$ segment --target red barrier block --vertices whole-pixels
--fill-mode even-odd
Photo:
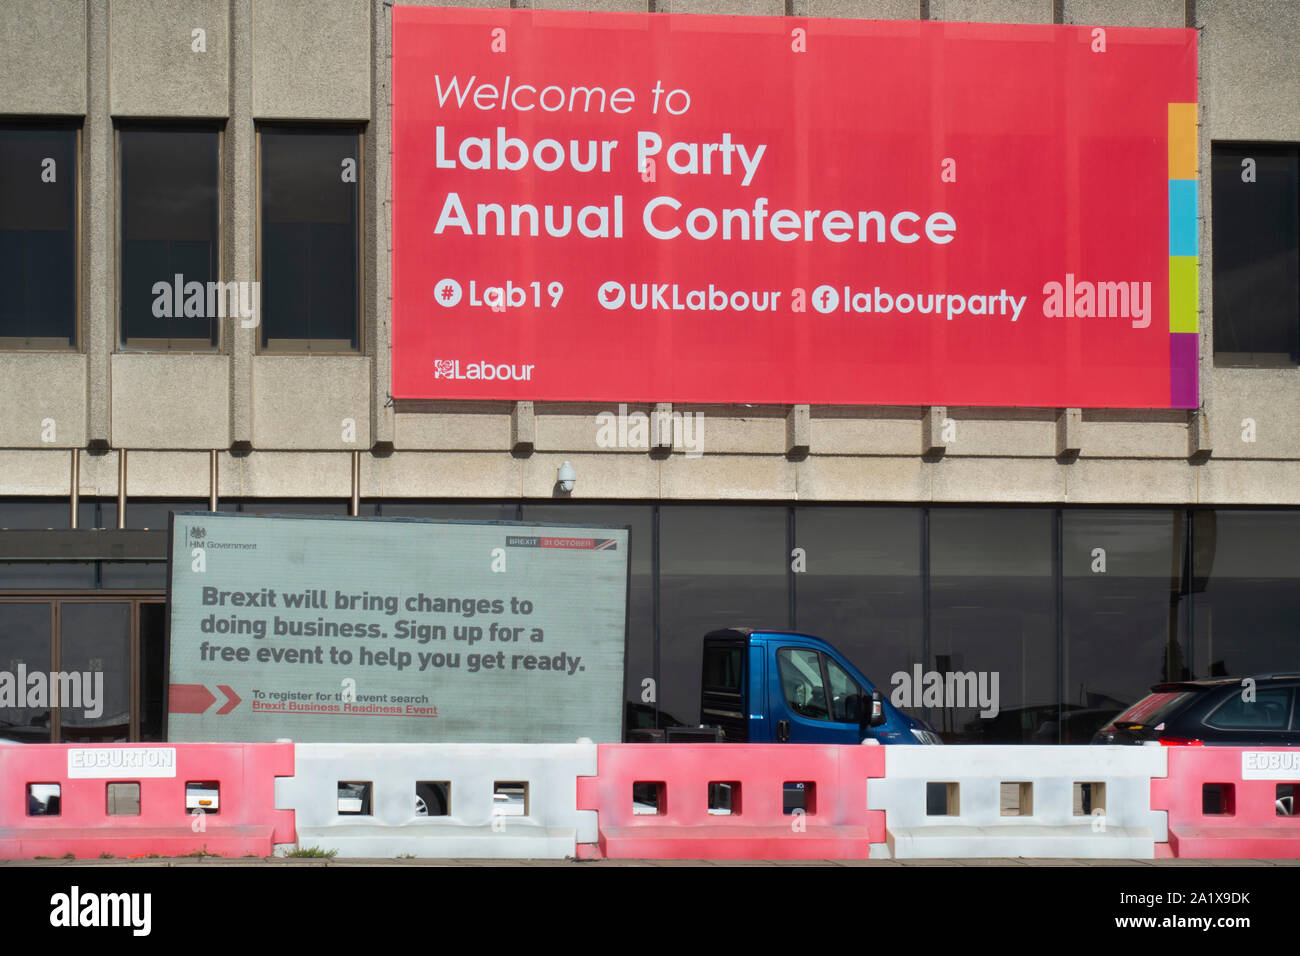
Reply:
[[[612,744],[598,746],[597,776],[578,778],[578,809],[598,812],[599,845],[579,847],[580,858],[711,859],[867,859],[871,843],[885,843],[884,810],[867,810],[867,779],[885,776],[885,756],[882,746],[705,744]],[[784,784],[805,782],[808,808],[804,814],[784,813]],[[633,800],[634,783],[659,783],[655,813],[636,812]],[[709,811],[710,784],[730,784],[731,814],[717,814]]]
[[[17,745],[0,747],[0,857],[14,859],[73,855],[77,858],[182,855],[202,851],[224,856],[270,856],[276,843],[295,843],[294,811],[275,809],[275,777],[294,775],[293,744],[245,743],[180,743],[149,745]],[[220,788],[216,813],[192,814],[186,807],[186,782],[215,782]],[[108,787],[109,783],[139,783],[139,815],[108,814]],[[59,815],[29,815],[28,784],[59,784]]]
[[[1157,845],[1157,855],[1190,858],[1256,858],[1289,859],[1300,858],[1300,816],[1278,814],[1277,785],[1291,783],[1300,791],[1300,750],[1227,747],[1200,747],[1178,746],[1169,748],[1168,778],[1152,780],[1152,809],[1168,812],[1168,846]],[[1209,809],[1221,811],[1206,813],[1204,787],[1212,786]]]

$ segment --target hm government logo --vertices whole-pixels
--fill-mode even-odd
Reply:
[[[470,362],[462,366],[460,359],[434,359],[434,379],[468,380],[531,381],[535,364],[498,364],[485,361]]]

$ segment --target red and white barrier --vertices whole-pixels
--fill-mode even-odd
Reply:
[[[1287,749],[1169,746],[1169,777],[1152,781],[1152,808],[1167,811],[1168,843],[1156,846],[1156,857],[1300,859],[1300,816],[1296,816],[1295,797],[1278,799],[1278,785],[1290,785],[1293,792],[1300,791],[1300,748]]]
[[[185,743],[149,745],[0,745],[0,858],[181,856],[199,851],[226,856],[270,856],[277,846],[320,843],[352,856],[486,856],[675,859],[863,859],[873,856],[1059,856],[1300,858],[1300,748],[926,747],[712,744],[519,745],[472,747]],[[423,779],[451,781],[451,809],[445,818],[418,818],[411,794]],[[371,781],[375,808],[364,818],[339,816],[338,780]],[[525,781],[526,809],[508,820],[497,820],[493,781]],[[945,783],[952,795],[942,815],[930,815],[926,783]],[[44,794],[58,788],[57,815],[37,815],[29,786]],[[1021,788],[1016,816],[1005,815],[998,789],[1010,781]],[[1092,783],[1094,805],[1085,813],[1070,798],[1074,782]],[[138,784],[138,797],[110,808],[109,784]],[[802,794],[803,808],[788,813],[786,794]],[[186,804],[191,802],[210,800],[201,816]]]
[[[598,811],[599,844],[579,847],[580,857],[664,859],[798,859],[867,858],[871,844],[884,842],[885,813],[867,810],[868,778],[883,776],[886,759],[882,747],[813,745],[619,744],[598,746],[597,776],[578,778],[578,808]],[[803,783],[804,812],[785,813],[786,783]],[[657,785],[655,803],[636,805],[633,799],[634,784]],[[729,812],[708,807],[711,783],[716,797],[725,794]]]
[[[149,745],[21,745],[0,747],[0,858],[62,857],[69,854],[79,859],[99,857],[175,856],[203,852],[225,856],[272,856],[276,845],[294,843],[293,813],[274,809],[274,778],[294,774],[294,745],[258,743],[188,743]],[[58,785],[57,815],[29,814],[29,789],[31,785]],[[187,805],[187,787],[191,782],[217,785],[203,790],[215,811],[195,813]],[[108,785],[115,783],[139,784],[139,799],[110,808]]]

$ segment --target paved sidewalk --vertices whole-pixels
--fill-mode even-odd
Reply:
[[[183,857],[179,858],[106,859],[0,860],[0,867],[201,867],[258,866],[285,867],[362,867],[385,866],[434,867],[567,867],[596,868],[619,867],[770,866],[902,867],[1185,867],[1248,866],[1287,867],[1300,865],[1300,860],[1176,859],[1143,860],[1121,859],[944,859],[888,860],[603,860],[598,861],[493,859],[368,859]]]

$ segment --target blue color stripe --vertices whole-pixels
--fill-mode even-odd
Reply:
[[[1170,244],[1169,255],[1174,256],[1198,256],[1198,230],[1197,225],[1198,203],[1198,180],[1169,180],[1169,226]]]

